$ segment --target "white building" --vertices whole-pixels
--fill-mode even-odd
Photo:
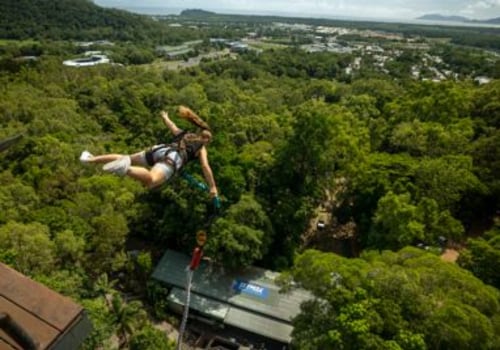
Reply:
[[[110,59],[105,55],[92,55],[87,57],[70,60],[63,61],[63,64],[67,66],[77,67],[94,66],[99,64],[103,64],[110,63]]]
[[[485,76],[476,76],[478,77],[474,78],[474,81],[480,85],[489,83],[491,80],[492,79]]]

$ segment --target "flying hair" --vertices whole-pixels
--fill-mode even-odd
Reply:
[[[193,124],[204,130],[206,130],[210,131],[210,128],[207,123],[203,121],[200,117],[189,108],[183,105],[179,106],[179,114],[182,118],[187,120],[191,122]]]

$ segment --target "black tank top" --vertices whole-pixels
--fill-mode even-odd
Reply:
[[[190,133],[186,131],[182,131],[182,132],[178,134],[172,139],[171,144],[175,146],[181,153],[184,160],[184,164],[199,157],[197,156],[199,151],[203,146],[203,142],[195,140],[188,141],[190,137],[196,137],[197,135],[193,133]],[[182,143],[185,147],[180,147]]]
[[[187,162],[188,162],[194,159],[198,158],[199,153],[198,155],[199,150],[203,147],[203,143],[200,141],[189,141],[185,140],[187,158]]]

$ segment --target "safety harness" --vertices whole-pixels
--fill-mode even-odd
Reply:
[[[174,170],[174,174],[181,170],[188,162],[196,157],[196,155],[203,145],[200,141],[190,141],[186,140],[186,135],[191,134],[184,130],[175,136],[168,144],[162,144],[152,147],[146,154],[146,159],[148,164],[152,165],[155,163],[154,156],[155,153],[163,149],[167,149],[166,150],[161,159],[161,160],[172,166]],[[178,153],[181,157],[182,162],[180,167],[178,170],[176,164],[168,156],[169,154],[174,152]]]

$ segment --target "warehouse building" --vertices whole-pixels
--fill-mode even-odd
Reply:
[[[279,293],[280,288],[275,282],[279,274],[274,272],[254,267],[238,272],[225,272],[212,266],[203,260],[199,268],[194,273],[191,292],[190,315],[194,318],[221,329],[235,329],[235,341],[243,343],[239,339],[255,339],[267,349],[286,349],[291,341],[291,335],[293,328],[290,320],[300,312],[300,304],[311,297],[307,291],[298,289],[288,293]],[[152,277],[161,282],[170,289],[168,299],[170,307],[178,313],[182,312],[186,296],[185,290],[187,277],[186,268],[189,264],[191,257],[171,250],[167,250],[153,273]]]

